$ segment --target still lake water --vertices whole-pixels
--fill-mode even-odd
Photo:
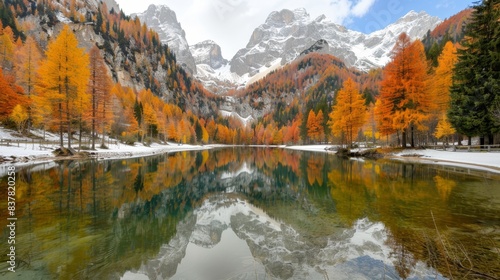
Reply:
[[[0,278],[5,279],[310,279],[387,279],[500,278],[500,175],[459,168],[385,161],[344,160],[328,154],[272,149],[229,148],[195,152],[183,152],[150,157],[119,160],[47,163],[17,170],[16,207],[16,273],[6,272],[8,245],[6,176],[1,179],[0,224],[2,228]]]

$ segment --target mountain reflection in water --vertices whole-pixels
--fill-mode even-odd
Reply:
[[[18,216],[17,255],[21,261],[15,274],[4,274],[5,279],[32,279],[36,274],[45,279],[371,279],[436,279],[458,277],[500,276],[500,191],[498,175],[455,168],[380,161],[356,161],[340,159],[332,155],[275,149],[243,148],[169,154],[159,156],[115,161],[63,162],[19,170],[17,201]],[[0,215],[0,222],[5,223],[6,217]]]
[[[159,255],[144,264],[136,271],[128,271],[121,279],[297,279],[396,279],[400,279],[391,264],[397,259],[391,255],[391,248],[386,245],[387,237],[383,223],[371,223],[367,218],[358,220],[352,228],[339,230],[324,238],[327,243],[319,243],[304,237],[290,226],[274,219],[245,200],[240,194],[218,194],[208,197],[200,208],[178,226],[178,234],[167,244],[162,246]],[[425,267],[424,263],[418,263],[413,274],[417,278],[435,278],[437,272]]]

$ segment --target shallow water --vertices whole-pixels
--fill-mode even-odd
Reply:
[[[403,278],[420,279],[500,277],[500,175],[457,168],[386,161],[365,161],[343,160],[329,154],[256,148],[252,149],[221,149],[208,151],[175,153],[152,157],[110,161],[62,162],[34,166],[17,170],[16,193],[16,273],[6,272],[8,265],[5,261],[0,265],[1,277],[7,279],[399,279]],[[0,247],[2,253],[8,254],[7,188],[0,189],[0,225],[3,229]],[[0,183],[5,187],[7,180],[4,176]]]

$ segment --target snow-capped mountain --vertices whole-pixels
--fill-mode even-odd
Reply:
[[[218,69],[224,65],[228,64],[228,60],[223,58],[220,46],[210,39],[205,41],[201,42],[194,45],[190,46],[190,50],[195,60],[196,65],[205,64],[209,66],[213,69]]]
[[[263,210],[256,207],[237,194],[221,194],[207,198],[199,208],[177,225],[176,235],[166,244],[161,247],[157,256],[143,263],[137,270],[125,272],[121,279],[221,279],[230,274],[232,279],[397,279],[398,274],[394,265],[398,263],[397,256],[388,244],[388,240],[390,232],[383,223],[373,222],[366,218],[358,220],[351,228],[339,229],[313,240],[299,229],[273,218]],[[420,261],[415,261],[409,278],[431,278],[440,274]],[[408,258],[413,258],[410,252]]]
[[[137,16],[160,34],[162,42],[167,43],[177,56],[179,62],[187,67],[209,89],[217,93],[223,93],[233,88],[243,87],[263,77],[268,73],[292,61],[302,54],[307,52],[319,50],[323,53],[329,53],[343,60],[348,67],[354,67],[360,70],[365,71],[386,65],[390,60],[392,49],[398,37],[402,32],[406,32],[412,39],[422,38],[428,30],[432,30],[442,21],[438,18],[430,16],[425,11],[419,12],[411,11],[396,22],[383,29],[367,34],[351,30],[341,25],[332,22],[324,15],[312,19],[305,9],[284,10],[272,12],[263,24],[255,29],[245,48],[240,49],[229,62],[222,57],[220,48],[215,42],[208,40],[189,47],[185,37],[185,33],[178,22],[174,11],[165,6],[150,5],[148,10]]]
[[[197,77],[202,80],[209,80],[212,85],[222,78],[226,83],[232,79],[234,85],[241,87],[251,83],[261,78],[271,71],[296,59],[299,55],[314,51],[331,54],[342,59],[348,67],[354,67],[360,70],[365,71],[386,65],[390,60],[392,49],[398,37],[402,32],[406,32],[412,39],[422,38],[428,30],[432,30],[442,21],[438,18],[430,16],[425,12],[418,12],[411,11],[399,20],[383,29],[367,34],[351,30],[330,21],[324,15],[312,20],[305,9],[288,10],[284,9],[278,12],[272,12],[264,23],[255,29],[246,47],[239,50],[229,63],[229,69],[223,68],[219,70],[204,67],[203,71],[199,71]]]
[[[176,55],[177,61],[180,65],[184,66],[187,70],[194,74],[196,73],[196,64],[190,50],[189,45],[186,39],[186,35],[177,19],[176,13],[167,6],[163,5],[155,5],[151,4],[145,12],[131,16],[136,16],[149,27],[158,32],[161,42],[167,44]]]
[[[270,14],[264,24],[255,29],[246,47],[238,51],[231,61],[231,71],[241,76],[249,73],[252,77],[263,66],[281,58],[282,65],[294,60],[301,52],[307,49],[321,39],[325,40],[329,46],[329,53],[344,60],[347,66],[353,66],[361,70],[368,70],[372,68],[383,66],[390,61],[391,51],[400,33],[405,32],[413,39],[423,37],[430,28],[431,30],[441,22],[439,18],[431,16],[424,12],[419,13],[412,11],[394,23],[381,30],[368,34],[350,30],[329,20],[324,15],[312,20],[305,9],[289,10],[285,9]]]
[[[107,3],[106,4],[109,10],[114,9],[115,11],[119,11],[120,10],[119,6],[116,2],[115,0],[105,0],[101,2]]]

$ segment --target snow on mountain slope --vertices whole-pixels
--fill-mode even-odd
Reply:
[[[411,11],[396,22],[383,29],[367,34],[347,29],[343,26],[332,22],[324,14],[312,20],[305,9],[284,10],[272,12],[263,24],[255,29],[245,48],[240,49],[229,62],[222,57],[220,48],[215,42],[208,40],[191,46],[187,43],[184,31],[178,22],[174,11],[165,6],[159,6],[151,5],[148,10],[137,16],[160,34],[163,43],[167,43],[177,56],[179,62],[187,67],[210,90],[219,94],[223,94],[234,88],[243,87],[265,76],[271,69],[276,69],[294,60],[304,51],[315,45],[319,41],[324,40],[328,48],[321,50],[343,60],[348,67],[354,67],[363,71],[367,71],[373,68],[382,67],[390,61],[392,49],[400,33],[405,32],[413,39],[422,38],[428,30],[432,30],[442,21],[438,18],[430,16],[425,12],[419,12]],[[275,65],[278,60],[280,65]]]
[[[399,20],[383,29],[367,34],[351,30],[330,21],[324,15],[312,20],[305,9],[285,10],[277,12],[272,12],[264,23],[255,29],[246,47],[239,50],[229,63],[229,68],[215,69],[204,64],[196,77],[214,87],[216,85],[220,86],[220,81],[242,87],[258,80],[271,71],[294,60],[303,52],[321,42],[327,48],[321,48],[321,52],[328,53],[340,58],[350,67],[354,67],[363,71],[385,66],[391,60],[391,51],[400,33],[405,32],[413,39],[421,38],[441,22],[439,18],[431,16],[424,12],[418,12],[411,11]],[[275,65],[277,60],[280,65]]]
[[[417,13],[412,11],[394,23],[381,30],[368,34],[350,30],[327,19],[324,15],[312,20],[304,8],[292,11],[284,9],[278,12],[271,13],[264,24],[255,29],[246,47],[238,51],[231,61],[231,71],[241,76],[248,72],[252,76],[256,74],[258,69],[278,58],[282,58],[282,64],[292,61],[303,51],[322,38],[329,44],[329,53],[344,60],[347,66],[352,66],[366,71],[372,68],[384,66],[390,59],[391,51],[400,33],[405,32],[413,39],[420,38],[430,29],[431,30],[441,22],[439,18],[431,16],[424,12]]]
[[[290,225],[275,219],[237,194],[220,194],[208,198],[189,217],[178,225],[178,231],[169,243],[162,246],[157,256],[143,263],[137,271],[127,271],[121,279],[167,279],[220,279],[224,278],[239,279],[399,279],[395,266],[398,262],[398,257],[389,244],[390,231],[383,223],[373,222],[366,218],[357,220],[351,228],[340,228],[335,232],[325,235],[322,242],[312,242],[310,237]],[[415,261],[408,278],[413,279],[429,279],[440,278],[438,272],[419,261]],[[409,252],[406,258],[413,260],[413,255]]]
[[[196,64],[189,48],[189,45],[186,39],[185,31],[182,29],[181,25],[177,20],[176,13],[167,6],[163,5],[155,5],[151,4],[145,12],[131,16],[136,16],[159,34],[161,42],[167,44],[172,50],[176,54],[177,62],[189,71],[194,74],[196,73]]]

